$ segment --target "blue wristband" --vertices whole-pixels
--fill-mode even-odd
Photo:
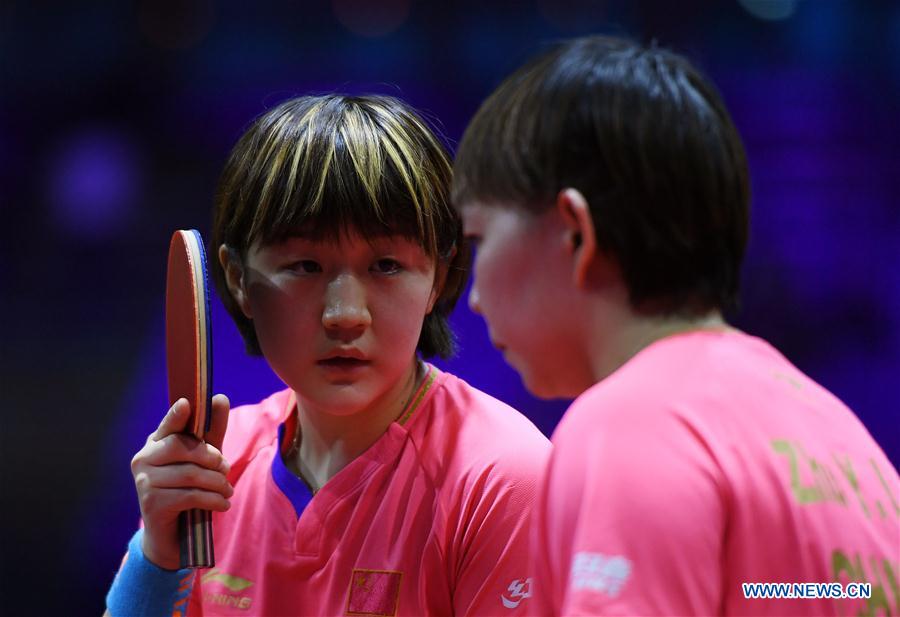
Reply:
[[[176,614],[185,615],[187,600],[193,585],[193,569],[167,570],[154,564],[145,558],[142,549],[143,529],[139,529],[129,542],[127,558],[118,572],[106,597],[107,609],[112,617],[166,617]]]

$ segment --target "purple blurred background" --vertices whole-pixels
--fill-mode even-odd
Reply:
[[[177,227],[196,227],[206,235],[216,178],[233,143],[253,117],[287,97],[312,92],[378,92],[401,96],[436,119],[452,150],[480,101],[514,68],[555,39],[596,32],[625,34],[687,53],[720,87],[748,148],[753,187],[753,231],[744,271],[743,308],[732,320],[740,327],[770,340],[796,364],[851,405],[897,466],[900,457],[897,396],[900,377],[900,125],[900,2],[757,0],[457,2],[446,6],[409,0],[251,3],[204,0],[145,1],[76,4],[51,11],[23,2],[0,2],[0,203],[9,225],[0,245],[3,333],[2,371],[2,585],[4,614],[99,615],[105,593],[138,517],[128,462],[165,410],[163,323],[165,260],[170,233]],[[523,411],[549,434],[566,403],[533,400],[490,346],[482,323],[462,302],[454,317],[463,352],[444,366]],[[214,311],[216,388],[237,403],[254,402],[280,385],[262,362],[245,357],[236,330],[218,302]]]

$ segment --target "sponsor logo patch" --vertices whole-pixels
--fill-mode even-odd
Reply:
[[[247,595],[240,595],[240,593],[253,585],[252,581],[222,572],[217,567],[202,575],[201,580],[204,585],[209,585],[213,583],[218,583],[232,593],[225,593],[203,590],[203,603],[220,606],[233,607],[247,611],[252,605],[252,597]]]
[[[507,595],[501,595],[501,600],[504,607],[508,609],[515,609],[524,600],[531,597],[532,578],[513,580],[507,588]]]
[[[587,590],[605,594],[611,597],[616,597],[629,578],[632,568],[631,562],[623,556],[608,556],[600,553],[580,552],[574,555],[571,568],[570,581],[570,586],[573,591]]]

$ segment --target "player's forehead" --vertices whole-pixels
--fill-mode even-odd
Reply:
[[[534,219],[533,215],[512,203],[490,200],[473,199],[461,204],[458,209],[463,222],[463,232],[468,235],[481,235],[493,231],[511,231],[525,227]]]
[[[490,202],[478,199],[471,199],[457,207],[462,219],[464,231],[469,231],[470,229],[483,227],[491,218],[497,214],[495,211],[500,207]]]
[[[456,207],[463,221],[472,223],[477,222],[483,217],[483,211],[485,207],[484,203],[478,200],[470,200]]]

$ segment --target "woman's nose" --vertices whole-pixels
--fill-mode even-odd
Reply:
[[[468,297],[468,305],[471,311],[477,314],[481,314],[478,291],[476,286],[473,281]]]
[[[322,321],[325,329],[354,329],[367,327],[372,323],[366,300],[366,292],[364,283],[351,274],[344,273],[337,276],[327,285]]]

